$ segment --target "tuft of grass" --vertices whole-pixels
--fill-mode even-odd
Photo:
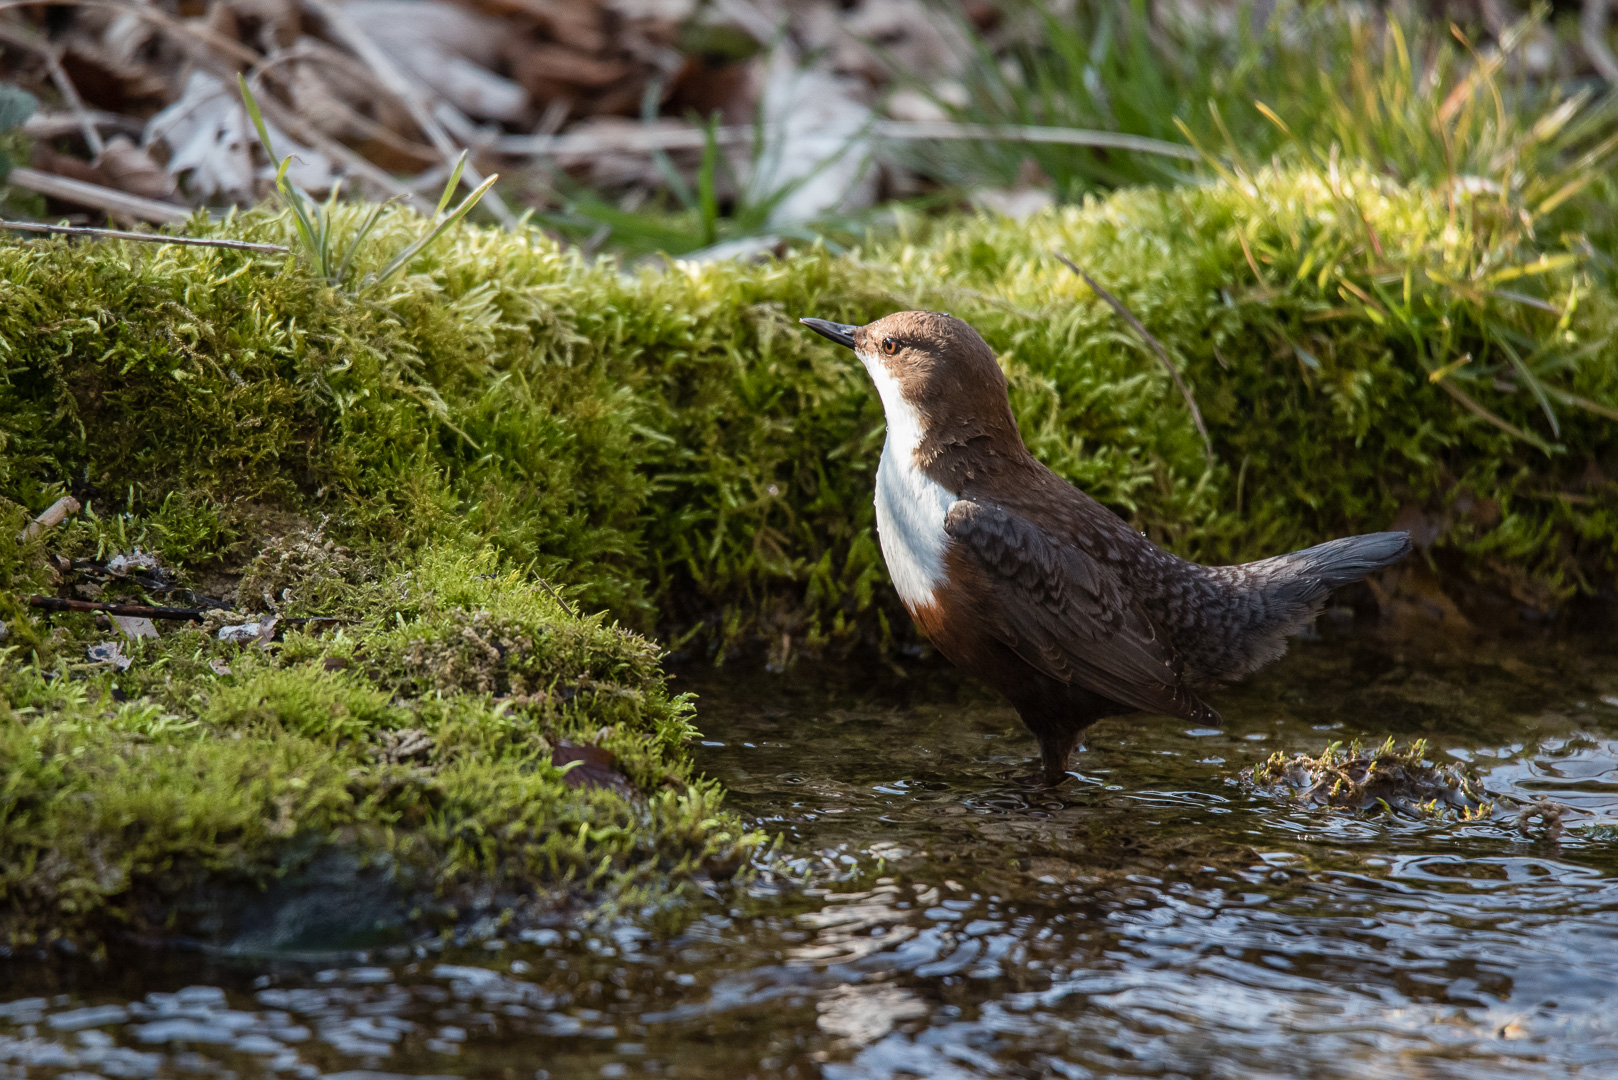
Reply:
[[[1457,177],[1492,178],[1502,174],[1503,155],[1519,160],[1528,176],[1553,171],[1553,157],[1578,135],[1612,132],[1614,104],[1533,75],[1524,58],[1529,42],[1549,32],[1538,8],[1484,49],[1459,28],[1394,12],[1374,12],[1327,3],[1282,3],[1260,25],[1254,11],[1154,10],[1142,0],[1106,0],[1058,5],[1039,0],[1014,0],[1004,6],[1003,41],[988,40],[963,26],[958,39],[967,43],[960,100],[947,99],[904,70],[894,72],[901,82],[930,95],[955,119],[970,123],[1091,128],[1177,141],[1183,138],[1221,153],[1211,164],[1254,168],[1263,163],[1336,160],[1380,171],[1406,182],[1437,184]],[[1159,157],[1111,149],[985,141],[927,148],[910,163],[961,187],[1012,183],[1030,159],[1050,178],[1062,199],[1139,184],[1172,185],[1194,180],[1184,166]],[[1539,125],[1563,128],[1561,141],[1543,138]]]
[[[340,226],[346,216],[337,213],[341,185],[334,185],[325,204],[319,203],[290,181],[288,173],[293,157],[279,158],[275,153],[266,123],[244,76],[237,75],[242,100],[267,157],[276,167],[274,186],[283,205],[292,218],[299,247],[318,277],[334,287],[348,283],[351,265],[378,222],[386,204],[374,205],[339,245]],[[466,217],[499,178],[497,174],[487,178],[446,215],[445,211],[458,188],[468,155],[464,149],[453,165],[430,225],[419,237],[388,260],[386,264],[359,282],[356,291],[383,285],[449,229]]]
[[[1030,0],[1002,4],[1005,43],[990,40],[975,31],[959,13],[941,16],[957,21],[955,39],[965,44],[959,95],[940,94],[930,82],[894,65],[896,82],[926,95],[956,121],[994,125],[1033,125],[1112,131],[1180,142],[1174,118],[1201,110],[1209,99],[1231,96],[1221,80],[1240,87],[1260,46],[1245,29],[1232,38],[1193,26],[1156,26],[1144,0],[1119,0],[1059,5]],[[987,141],[918,148],[906,156],[905,162],[944,181],[968,188],[985,184],[1012,185],[1028,159],[1036,163],[1065,199],[1075,199],[1087,192],[1141,184],[1176,184],[1193,178],[1184,165],[1157,156],[1110,149]]]

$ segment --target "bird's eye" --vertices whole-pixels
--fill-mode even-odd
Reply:
[[[890,356],[895,355],[899,349],[898,344],[893,338],[884,338],[880,346],[883,353]]]

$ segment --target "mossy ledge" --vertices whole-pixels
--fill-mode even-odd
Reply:
[[[1615,300],[1600,258],[1609,182],[1539,218],[1506,200],[1345,171],[1270,171],[1224,185],[1123,193],[1016,223],[990,217],[914,224],[848,257],[812,250],[770,263],[621,269],[583,262],[540,235],[457,228],[386,288],[354,296],[313,279],[296,257],[120,243],[17,242],[0,245],[0,611],[9,631],[0,673],[4,931],[16,942],[108,931],[225,933],[184,923],[197,887],[261,890],[314,873],[333,849],[404,885],[406,924],[583,896],[664,894],[699,875],[727,871],[762,841],[718,808],[719,791],[690,774],[690,704],[670,694],[647,633],[710,656],[763,640],[783,663],[795,650],[904,644],[909,626],[885,585],[869,499],[882,418],[857,366],[792,323],[801,314],[861,322],[901,307],[944,308],[973,322],[1002,355],[1025,436],[1036,454],[1179,553],[1212,561],[1240,559],[1399,522],[1420,527],[1418,566],[1438,565],[1544,609],[1577,592],[1611,593],[1617,546]],[[85,615],[31,615],[21,595],[70,588],[53,560],[97,558],[139,546],[246,612],[339,616],[338,627],[243,649],[182,629],[128,647],[135,662],[121,674],[87,664],[85,647],[110,636]],[[1069,254],[1126,303],[1180,364],[1209,424],[1213,461],[1162,365],[1050,253]],[[624,789],[571,786],[548,754],[562,740],[606,747],[629,780]],[[413,214],[390,210],[358,259],[361,278],[421,230]],[[287,243],[287,220],[257,211],[191,231]],[[27,544],[15,539],[25,519],[67,491],[85,513]],[[580,618],[549,593],[549,581],[595,617]]]
[[[4,777],[0,840],[0,925],[14,947],[56,937],[98,937],[115,928],[145,936],[201,937],[237,948],[306,948],[394,940],[426,928],[533,924],[565,915],[577,900],[664,904],[697,879],[730,876],[765,839],[722,810],[718,785],[695,776],[684,743],[694,735],[691,701],[670,693],[653,642],[594,617],[579,617],[541,585],[499,565],[494,554],[427,548],[402,568],[357,573],[352,564],[307,566],[298,581],[335,620],[235,645],[210,632],[225,616],[121,644],[128,668],[86,660],[87,645],[118,637],[73,614],[32,647],[10,644],[0,667],[0,767]],[[290,623],[307,603],[282,590]]]

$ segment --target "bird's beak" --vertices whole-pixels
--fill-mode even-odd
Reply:
[[[853,332],[860,328],[856,325],[842,324],[814,318],[803,318],[798,321],[817,333],[836,343],[850,348],[854,348]]]

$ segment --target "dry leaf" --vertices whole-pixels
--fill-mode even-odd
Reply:
[[[186,184],[191,196],[205,200],[217,195],[251,201],[255,196],[254,177],[272,178],[274,166],[256,167],[254,149],[258,140],[237,91],[207,72],[192,71],[178,100],[149,120],[143,141],[148,146],[161,139],[170,149],[167,171],[174,175],[186,174]],[[288,175],[293,183],[314,194],[329,190],[335,180],[333,167],[323,154],[297,144],[273,126],[268,126],[276,154],[294,157]]]
[[[748,186],[755,202],[786,190],[770,215],[770,224],[778,226],[809,220],[830,211],[855,209],[873,205],[876,195],[876,176],[867,129],[872,118],[871,109],[860,101],[851,82],[817,70],[800,68],[780,49],[771,60],[761,108],[766,142]]]
[[[126,136],[117,136],[107,143],[103,155],[97,163],[97,171],[102,175],[107,186],[152,199],[167,199],[173,195],[176,186],[172,177],[141,148]]]
[[[634,790],[627,779],[615,769],[615,755],[599,746],[581,745],[562,740],[557,742],[552,751],[552,764],[561,767],[577,762],[562,777],[569,786],[605,788],[626,796],[634,795]]]
[[[511,122],[525,116],[529,104],[528,91],[521,85],[490,70],[500,62],[512,39],[512,28],[503,21],[436,0],[348,0],[342,8],[358,27],[399,65],[460,111],[477,119]]]

